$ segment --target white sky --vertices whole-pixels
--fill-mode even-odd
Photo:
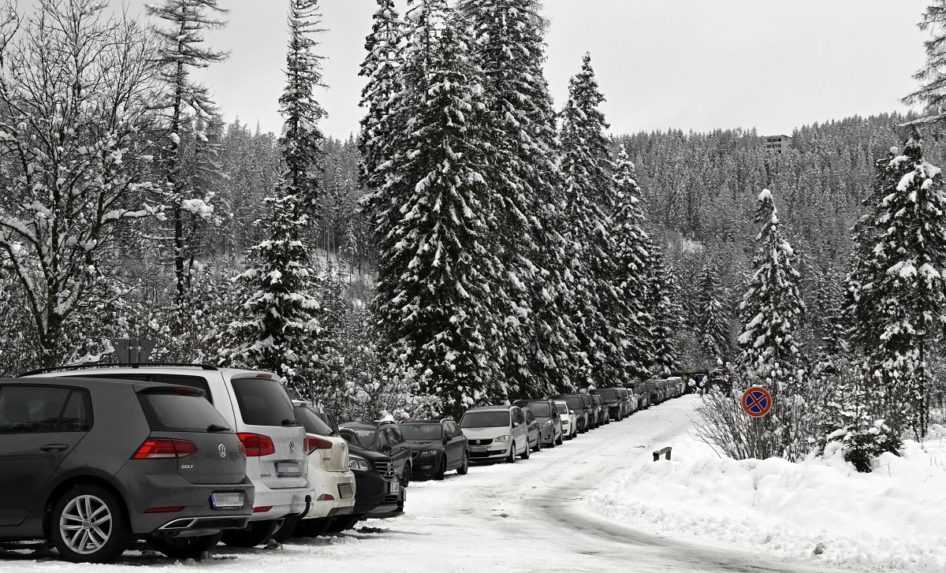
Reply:
[[[804,123],[904,109],[898,100],[916,86],[911,76],[924,63],[923,34],[915,27],[928,0],[545,0],[545,14],[549,20],[547,75],[558,107],[565,102],[569,77],[577,71],[583,53],[590,50],[601,87],[608,99],[604,109],[615,133],[672,128],[702,131],[717,128],[756,127],[763,133],[787,132]],[[201,74],[228,120],[236,118],[275,132],[281,127],[276,104],[283,84],[287,0],[220,0],[229,11],[229,26],[207,35],[213,47],[230,51],[230,59]],[[325,57],[325,88],[319,96],[329,115],[322,125],[327,134],[343,138],[356,131],[361,112],[357,104],[362,83],[357,76],[365,36],[370,27],[375,0],[321,0],[325,28],[321,50]],[[132,9],[140,9],[143,0],[124,0]],[[19,0],[27,5],[37,0]]]

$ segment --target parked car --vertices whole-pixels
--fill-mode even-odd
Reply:
[[[552,401],[559,414],[563,435],[563,439],[570,440],[577,436],[578,432],[577,423],[578,419],[574,411],[570,408],[565,400],[557,399]]]
[[[625,411],[624,402],[621,395],[621,388],[607,388],[599,390],[599,395],[603,405],[607,410],[609,419],[614,420],[621,420],[625,415]]]
[[[0,540],[47,539],[68,562],[114,562],[135,538],[147,538],[156,549],[176,558],[196,557],[218,544],[221,530],[245,527],[253,511],[254,487],[245,476],[246,459],[231,425],[205,400],[200,390],[147,382],[123,383],[107,380],[45,377],[41,379],[0,380]]]
[[[397,424],[388,422],[373,423],[359,422],[348,422],[340,425],[339,430],[342,435],[350,444],[355,443],[360,447],[366,450],[378,452],[388,457],[392,465],[391,470],[405,488],[409,483],[412,472],[412,463],[411,448],[407,445]]]
[[[530,400],[517,402],[517,405],[525,408],[534,415],[539,424],[540,446],[555,447],[563,442],[562,420],[557,409],[551,400],[544,399],[542,400]]]
[[[597,426],[601,426],[610,422],[609,412],[600,395],[596,393],[590,395],[593,401],[597,419]]]
[[[53,369],[29,374],[25,376],[89,377],[137,382],[160,382],[200,389],[223,418],[226,427],[235,431],[246,453],[246,474],[255,488],[253,513],[247,527],[242,530],[228,530],[222,538],[226,544],[239,547],[251,547],[265,543],[287,518],[292,519],[307,512],[312,502],[307,476],[304,428],[297,423],[290,399],[277,376],[267,372],[220,368],[209,366],[140,364],[136,365],[98,365]]]
[[[527,427],[522,409],[516,406],[489,406],[474,408],[466,411],[460,421],[460,428],[469,441],[470,461],[497,461],[502,460],[513,464],[519,456],[526,460],[531,455]]]
[[[633,384],[633,390],[638,402],[637,409],[640,410],[648,408],[651,404],[650,400],[651,396],[648,387],[648,383],[645,381],[638,381]]]
[[[577,394],[562,394],[556,398],[566,402],[570,410],[574,413],[576,421],[576,434],[584,433],[590,428],[591,418],[591,413],[587,407],[583,395]]]
[[[309,484],[313,501],[307,513],[298,520],[287,520],[274,537],[282,542],[293,535],[314,536],[326,530],[338,517],[351,515],[354,509],[356,492],[356,477],[350,468],[349,449],[347,441],[335,434],[334,429],[325,422],[311,403],[303,401],[293,401],[295,417],[306,429],[305,448],[307,456]]]
[[[412,457],[412,479],[430,478],[443,481],[446,472],[454,470],[461,475],[467,475],[469,464],[468,441],[452,418],[438,421],[422,420],[411,420],[399,423],[399,428],[406,445],[410,448]]]
[[[591,395],[587,393],[581,393],[577,395],[580,396],[588,413],[589,418],[587,428],[590,429],[594,429],[600,426],[599,417],[600,406],[596,407],[595,403]]]
[[[528,441],[530,449],[537,452],[541,450],[542,445],[541,440],[541,435],[540,424],[534,415],[530,410],[523,408],[522,410],[525,416],[525,421],[527,428]]]

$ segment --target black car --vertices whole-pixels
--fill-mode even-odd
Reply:
[[[441,421],[421,420],[411,420],[398,424],[406,445],[410,448],[412,457],[412,477],[416,479],[432,478],[438,480],[443,480],[446,472],[456,470],[459,475],[468,474],[469,462],[468,441],[453,420],[446,419]]]
[[[365,518],[384,518],[399,515],[404,511],[410,475],[410,450],[403,444],[403,440],[395,424],[382,424],[346,423],[339,427],[338,432],[349,444],[350,466],[356,477],[356,502],[351,516],[346,519],[340,519],[332,529],[338,531],[352,527],[358,521]]]
[[[238,438],[199,389],[155,383],[78,378],[46,378],[26,381],[0,381],[0,540],[23,540],[47,538],[63,559],[76,562],[107,562],[116,560],[135,538],[148,539],[155,548],[175,558],[197,557],[217,544],[222,530],[244,528],[253,512],[254,488],[245,476],[246,458]]]
[[[621,420],[625,415],[624,401],[622,391],[627,392],[620,388],[606,388],[599,390],[599,395],[602,401],[603,405],[607,410],[611,420]]]
[[[339,429],[340,435],[349,442],[367,450],[378,452],[390,458],[392,463],[392,470],[405,486],[409,482],[412,470],[412,463],[411,448],[406,444],[403,436],[397,424],[392,422],[373,423],[355,422],[348,422],[340,425]]]

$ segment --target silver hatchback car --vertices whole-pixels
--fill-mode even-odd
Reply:
[[[461,419],[460,424],[461,430],[468,440],[470,456],[470,461],[503,461],[513,464],[518,456],[528,460],[530,454],[530,449],[527,424],[523,410],[517,406],[487,406],[468,410]]]

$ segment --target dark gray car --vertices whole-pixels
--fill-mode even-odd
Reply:
[[[215,546],[223,529],[244,527],[252,512],[254,488],[245,477],[246,459],[239,440],[198,389],[163,384],[76,378],[48,378],[31,380],[0,380],[0,540],[48,539],[64,559],[77,562],[106,562],[116,560],[135,537],[149,540],[158,550],[177,558],[195,557]]]

